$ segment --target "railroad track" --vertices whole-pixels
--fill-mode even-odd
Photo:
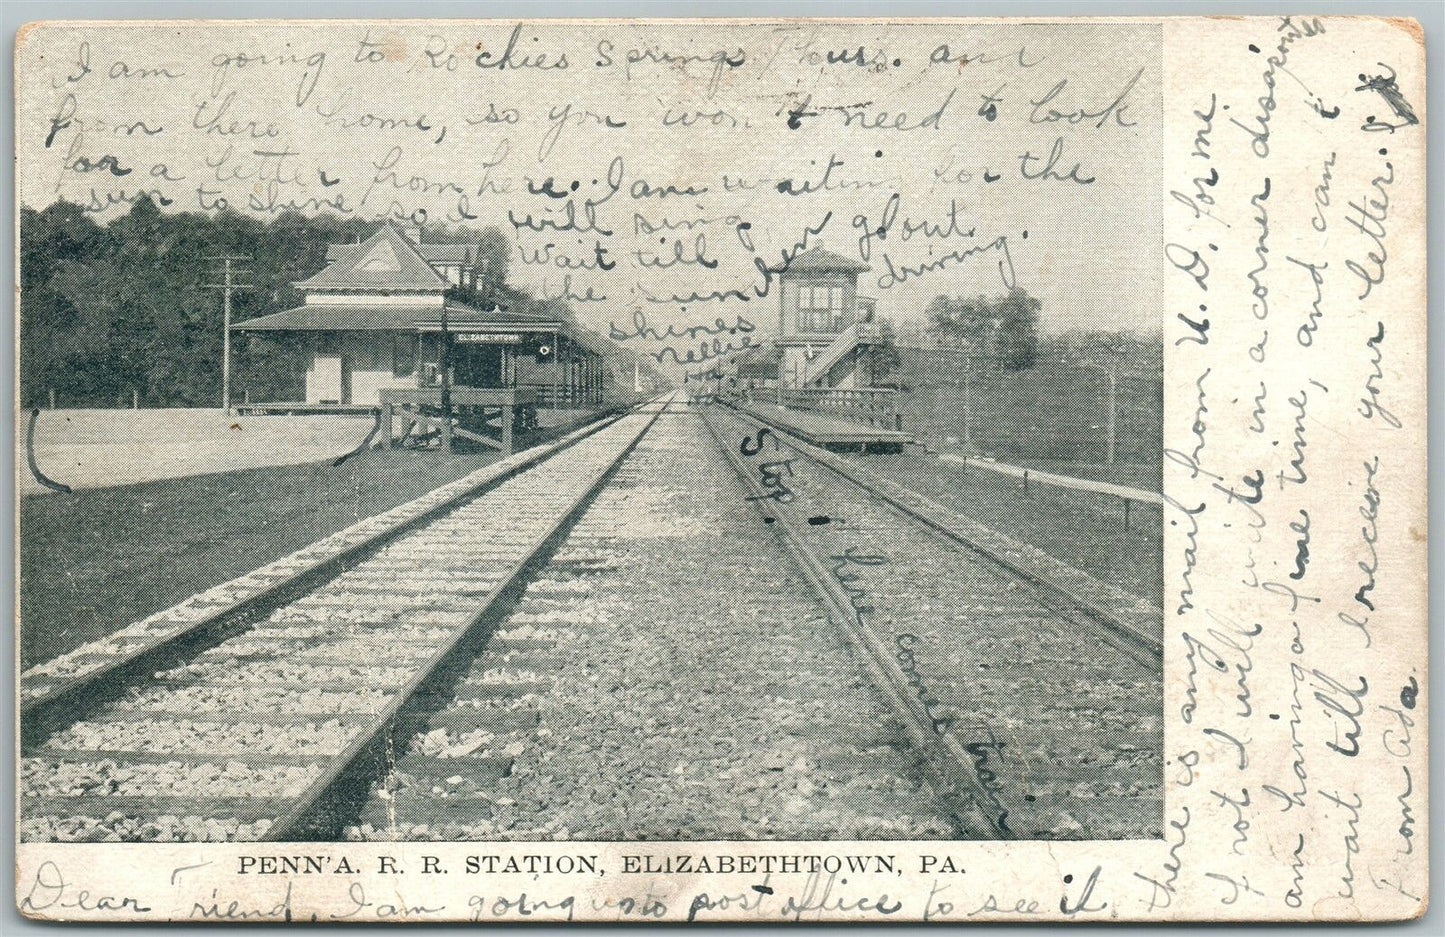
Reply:
[[[818,601],[745,501],[746,494],[696,412],[678,407],[642,440],[508,608],[499,615],[489,643],[436,688],[392,746],[346,838],[372,840],[888,839],[949,838],[962,834],[919,773],[916,753]]]
[[[940,516],[931,516],[895,492],[885,491],[839,462],[732,410],[706,408],[706,423],[752,493],[751,499],[787,546],[836,622],[863,653],[867,666],[931,768],[935,788],[968,836],[983,838],[1120,838],[1157,835],[1162,808],[1159,738],[1163,726],[1159,636],[1122,609],[1117,615],[1023,569]]]
[[[22,675],[22,838],[36,840],[461,839],[591,837],[819,838],[840,830],[854,838],[1134,837],[1156,832],[1161,718],[1157,637],[1136,618],[1103,610],[991,553],[971,532],[811,447],[772,435],[737,414],[671,408],[669,433],[647,435],[669,407],[660,404],[514,457]],[[723,787],[738,818],[697,819]],[[726,719],[705,709],[674,712],[716,695],[729,700]],[[760,530],[772,530],[797,563],[777,562]],[[668,570],[655,589],[633,578],[635,569]],[[707,451],[715,440],[731,467]]]
[[[666,408],[664,401],[574,433],[553,444],[512,457],[64,657],[22,673],[21,834],[24,839],[175,840],[291,840],[332,837],[365,799],[372,776],[396,767],[386,758],[393,734],[451,671],[485,645],[495,616],[522,588],[528,575]]]

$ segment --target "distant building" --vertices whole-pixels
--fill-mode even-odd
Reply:
[[[445,298],[444,291],[453,286],[475,287],[477,277],[475,248],[469,245],[422,245],[418,228],[404,231],[387,224],[359,244],[329,245],[326,268],[294,285],[305,294],[304,305],[239,323],[234,330],[293,340],[306,351],[305,402],[309,404],[376,404],[383,389],[439,387],[443,317],[451,337],[450,380],[457,387],[493,388],[536,387],[545,405],[560,398],[563,405],[592,405],[599,402],[606,377],[601,340],[558,320],[494,309],[479,310]]]
[[[871,267],[818,246],[794,258],[780,277],[780,320],[775,344],[781,351],[779,379],[785,387],[851,387],[871,384],[871,376],[864,373],[859,381],[860,338],[872,335],[868,329],[859,329],[857,325],[871,323],[875,313],[875,299],[857,295],[857,277]]]
[[[724,385],[845,388],[873,386],[877,376],[871,373],[868,349],[884,341],[884,329],[876,320],[876,299],[858,294],[858,276],[872,268],[864,264],[817,246],[795,257],[779,277],[779,320],[774,336],[697,374],[703,380],[721,380]]]

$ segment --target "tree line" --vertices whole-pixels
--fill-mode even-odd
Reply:
[[[324,268],[328,244],[358,241],[374,233],[378,222],[287,212],[265,222],[232,210],[209,213],[165,213],[147,198],[141,198],[124,214],[102,227],[77,205],[60,200],[41,210],[22,208],[20,220],[20,404],[26,407],[44,405],[53,389],[59,406],[129,406],[134,392],[143,406],[219,406],[221,397],[222,316],[220,292],[207,286],[221,282],[219,255],[249,256],[233,279],[250,288],[233,292],[232,324],[301,304],[305,297],[291,285]],[[473,243],[480,253],[478,287],[448,294],[462,301],[557,317],[575,325],[575,314],[563,299],[543,299],[507,282],[512,247],[502,229],[490,227],[479,231],[462,228],[427,229],[427,243]],[[285,338],[233,333],[234,397],[248,390],[253,401],[298,399],[305,362],[300,349]]]
[[[1038,323],[1042,302],[1018,286],[1004,295],[996,297],[978,296],[974,297],[938,295],[925,306],[928,333],[941,347],[964,348],[977,358],[996,362],[1003,370],[1016,371],[1032,368],[1039,353]]]

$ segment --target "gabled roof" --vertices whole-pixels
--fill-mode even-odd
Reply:
[[[439,321],[440,309],[392,304],[367,304],[362,301],[355,304],[310,304],[248,320],[231,326],[235,331],[370,331],[387,330],[416,331],[421,323]],[[458,303],[447,302],[448,329],[459,331],[471,326],[496,325],[550,325],[552,321],[499,309],[484,311]]]
[[[473,261],[473,246],[466,244],[420,244],[414,246],[422,257],[429,262],[434,263],[469,264]],[[357,243],[329,244],[326,258],[328,263],[334,262],[356,247]]]
[[[448,282],[436,273],[414,245],[388,223],[382,226],[374,235],[342,252],[320,272],[309,278],[292,284],[300,290],[403,290],[440,292],[447,288]]]
[[[826,250],[819,245],[793,258],[785,273],[840,271],[851,273],[861,273],[872,269],[868,265]]]

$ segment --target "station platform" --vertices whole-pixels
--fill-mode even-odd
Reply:
[[[821,412],[800,410],[760,403],[744,404],[727,404],[774,428],[788,433],[816,446],[835,451],[898,451],[904,445],[914,441],[910,433],[866,425]]]
[[[248,402],[231,407],[239,415],[272,415],[295,416],[322,415],[372,415],[379,409],[377,404],[347,404],[292,402],[270,402],[252,403]]]

